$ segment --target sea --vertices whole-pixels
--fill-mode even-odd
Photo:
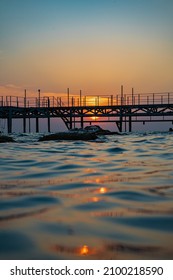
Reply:
[[[105,259],[120,260],[129,259],[134,260],[173,259],[173,133],[165,132],[146,132],[144,133],[132,133],[117,135],[101,136],[93,141],[54,141],[38,142],[39,137],[43,134],[13,134],[16,143],[0,143],[0,260],[28,260],[96,260]]]

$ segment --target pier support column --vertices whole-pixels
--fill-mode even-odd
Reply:
[[[10,115],[8,118],[8,133],[12,133],[12,119]]]
[[[84,126],[83,123],[83,117],[81,117],[81,126],[82,130]]]
[[[129,132],[133,131],[132,130],[132,122],[131,111],[131,107],[128,111],[129,115]]]
[[[83,109],[81,109],[81,127],[83,130],[84,125],[83,118],[82,114],[83,116]]]
[[[7,119],[8,133],[12,133],[12,113],[10,108],[9,110],[9,114]]]
[[[47,121],[48,119],[48,132],[50,132],[50,117],[48,117]]]
[[[119,132],[122,132],[122,120],[120,118],[120,121],[116,121],[116,124],[118,128]]]
[[[29,130],[29,134],[31,131],[31,120],[29,116],[28,122]]]
[[[72,121],[72,117],[70,117],[70,119],[69,128],[72,129],[73,128]]]
[[[122,132],[122,116],[120,117],[119,126],[119,131]]]
[[[39,118],[37,116],[36,121],[36,133],[39,133]]]
[[[133,131],[132,130],[132,123],[131,116],[129,116],[129,132]]]
[[[50,100],[48,96],[48,109],[49,107],[47,122],[48,120],[48,131],[50,134]]]
[[[72,129],[73,127],[73,123],[72,110],[70,108],[70,116],[69,125],[69,129]]]
[[[26,118],[24,116],[23,121],[23,132],[26,133]]]

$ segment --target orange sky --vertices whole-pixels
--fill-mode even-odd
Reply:
[[[46,1],[17,1],[2,0],[0,4],[0,31],[1,35],[0,58],[0,95],[22,95],[26,87],[28,94],[36,93],[39,87],[44,94],[49,93],[53,94],[64,93],[68,86],[72,93],[78,93],[81,88],[85,94],[118,94],[123,83],[126,92],[131,92],[132,86],[138,92],[152,92],[173,91],[173,34],[172,30],[173,22],[173,2],[169,0],[148,0],[144,1],[138,0],[105,0],[81,1],[77,0],[57,1],[52,0]]]

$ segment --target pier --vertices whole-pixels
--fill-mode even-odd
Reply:
[[[27,132],[27,121],[29,124],[29,133],[30,131],[30,123],[31,119],[35,119],[36,125],[36,132],[39,132],[39,123],[40,119],[47,119],[47,128],[48,132],[51,132],[51,119],[53,118],[62,119],[68,129],[83,128],[87,125],[102,123],[114,123],[120,132],[125,131],[132,132],[133,123],[138,122],[144,125],[147,122],[169,122],[173,125],[173,92],[157,93],[134,93],[133,87],[131,93],[124,94],[122,85],[120,94],[114,95],[83,95],[81,89],[78,94],[70,94],[69,88],[64,96],[59,97],[51,96],[41,96],[40,90],[36,93],[36,97],[29,97],[24,90],[24,96],[0,96],[0,121],[7,121],[7,129],[8,133],[13,133],[13,119],[23,119],[23,133]]]

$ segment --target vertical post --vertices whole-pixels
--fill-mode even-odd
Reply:
[[[113,106],[113,95],[111,95],[111,106]]]
[[[81,107],[82,105],[82,90],[80,90],[80,103],[79,101]]]
[[[24,95],[24,106],[26,109],[26,90],[25,88]]]
[[[121,105],[123,105],[123,85],[121,85]]]
[[[36,133],[40,132],[39,131],[39,119],[37,115],[36,117]],[[38,89],[38,107],[40,107],[40,89]],[[38,113],[37,112],[37,114],[38,114]]]
[[[81,128],[83,129],[84,124],[83,121],[83,108],[81,108]]]
[[[170,93],[168,93],[168,105],[170,102]]]
[[[74,128],[73,127],[72,113],[72,107],[70,110],[70,129]]]
[[[31,131],[31,123],[30,114],[28,119],[29,123],[29,134]],[[29,103],[29,101],[27,102]],[[29,108],[29,104],[28,105]]]
[[[38,89],[38,107],[40,107],[40,89]]]
[[[26,133],[26,118],[24,114],[23,121],[23,132]]]
[[[48,119],[48,131],[50,134],[50,117],[49,115],[47,121]]]
[[[153,105],[155,102],[155,96],[153,92]]]
[[[134,105],[134,88],[132,88],[132,105]]]
[[[126,93],[124,96],[124,105],[126,105]]]
[[[86,97],[86,95],[84,98],[84,106],[86,106],[86,100],[87,102]]]
[[[47,123],[48,131],[49,133],[50,131],[50,114],[49,116],[50,111],[48,111]],[[47,101],[47,105],[49,109],[50,107],[50,99],[48,96]]]
[[[70,92],[68,87],[67,89],[67,105],[69,108],[70,102],[69,98],[70,96]]]
[[[133,131],[132,130],[132,124],[131,115],[129,117],[129,132]],[[131,114],[131,110],[130,109],[130,114]]]
[[[140,94],[138,94],[138,105],[140,105]]]
[[[12,133],[12,116],[11,109],[9,109],[8,122],[8,133]]]
[[[24,109],[23,120],[23,132],[26,133],[26,115],[25,117],[26,110]],[[25,108],[27,107],[26,106],[26,90],[25,88],[24,95],[24,108]]]
[[[39,119],[37,115],[36,118],[36,133],[39,133]]]
[[[116,97],[116,105],[120,105],[118,103],[118,94]]]

